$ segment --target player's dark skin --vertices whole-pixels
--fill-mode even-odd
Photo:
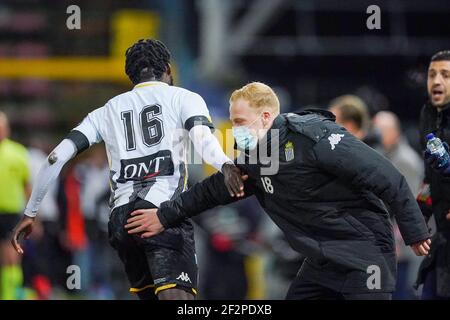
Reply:
[[[185,291],[180,289],[172,288],[173,289],[168,289],[160,292],[159,294],[158,292],[158,299],[161,300],[194,300],[194,295]]]

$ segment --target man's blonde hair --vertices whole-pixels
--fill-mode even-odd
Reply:
[[[230,105],[234,102],[239,99],[243,99],[249,102],[250,107],[258,109],[269,108],[272,112],[276,113],[280,113],[280,104],[277,96],[273,90],[267,85],[263,83],[259,82],[253,82],[246,85],[241,88],[234,91],[231,96],[229,101]]]

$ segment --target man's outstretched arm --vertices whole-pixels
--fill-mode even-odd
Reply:
[[[160,209],[140,209],[135,211],[131,214],[131,218],[127,220],[128,224],[125,227],[130,234],[137,233],[141,233],[141,237],[149,237],[157,234],[165,229],[176,225],[184,219],[197,215],[204,211],[220,205],[225,205],[239,200],[243,198],[232,197],[225,186],[223,173],[218,172],[200,182],[193,185],[189,190],[182,193],[175,199],[161,203]],[[245,194],[244,198],[252,195],[252,187],[247,175],[243,174],[242,178],[244,181]]]
[[[205,125],[196,125],[190,129],[189,136],[193,144],[195,149],[202,157],[204,161],[223,173],[225,178],[224,181],[226,187],[229,193],[232,197],[240,197],[244,196],[244,185],[240,175],[240,170],[235,165],[224,153],[216,137],[211,132],[210,128]]]

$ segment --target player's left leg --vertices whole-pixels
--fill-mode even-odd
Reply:
[[[161,300],[194,300],[195,298],[194,294],[182,289],[173,288],[171,289],[163,290],[158,293],[158,299]]]
[[[154,286],[152,276],[149,269],[146,256],[143,250],[135,240],[133,236],[129,235],[124,227],[126,219],[132,210],[131,204],[116,208],[112,213],[108,224],[109,236],[109,241],[111,245],[117,252],[124,266],[126,275],[131,285],[130,292],[135,294],[142,300],[156,300],[157,298],[154,292]]]
[[[160,234],[154,237],[141,240],[147,259],[148,264],[153,280],[155,287],[155,294],[162,300],[193,300],[197,292],[197,276],[198,270],[196,261],[194,240],[193,235],[193,228],[190,222],[183,222],[181,226],[165,230]]]
[[[154,293],[160,300],[193,300],[196,294],[197,284],[197,267],[193,226],[190,221],[185,220],[176,227],[170,228],[155,236],[148,238],[141,238],[140,235],[133,235],[134,240],[145,256],[153,284]],[[157,208],[152,203],[139,199],[134,204],[134,209],[151,208]]]

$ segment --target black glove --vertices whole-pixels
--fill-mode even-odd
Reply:
[[[241,170],[237,167],[232,162],[228,162],[223,164],[221,172],[224,176],[224,181],[227,188],[231,196],[233,197],[235,196],[240,197],[244,195],[244,185],[242,177]]]
[[[447,177],[450,177],[450,162],[447,166],[439,167],[439,156],[436,154],[431,154],[427,148],[424,155],[425,161],[434,171],[435,171]],[[443,142],[443,145],[447,152],[449,152],[449,145],[445,142]]]

